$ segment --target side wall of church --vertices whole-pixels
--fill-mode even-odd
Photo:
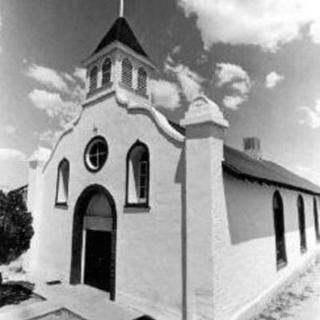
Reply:
[[[245,305],[249,303],[289,276],[306,262],[312,255],[317,247],[314,224],[313,203],[313,196],[286,189],[242,181],[224,173],[224,184],[226,203],[229,239],[231,241],[214,253],[217,262],[215,272],[219,276],[215,277],[216,309],[217,319],[229,319]],[[277,271],[275,244],[275,236],[273,216],[273,194],[277,189],[280,193],[283,201],[285,225],[285,234],[287,258],[287,265],[281,269]],[[297,206],[297,198],[300,193],[303,197],[305,208],[305,213],[307,244],[307,253],[301,254],[300,250],[300,239]]]
[[[135,111],[128,112],[124,107],[118,105],[113,96],[85,109],[80,121],[73,131],[63,138],[43,174],[42,207],[37,213],[39,222],[37,231],[39,242],[37,246],[38,250],[37,272],[49,279],[62,279],[69,282],[70,272],[73,218],[75,206],[80,195],[85,188],[93,184],[99,184],[106,188],[114,198],[117,212],[116,287],[116,298],[151,308],[156,303],[164,310],[180,313],[182,290],[182,257],[181,240],[182,192],[184,172],[184,162],[182,152],[183,145],[178,144],[165,136],[155,124],[149,114]],[[150,209],[129,209],[125,207],[126,177],[126,160],[127,152],[138,139],[149,147],[150,157]],[[102,136],[108,141],[109,154],[106,164],[98,173],[89,172],[84,165],[84,151],[87,144],[96,134]],[[67,208],[57,208],[55,202],[58,164],[64,157],[70,161],[69,199]]]

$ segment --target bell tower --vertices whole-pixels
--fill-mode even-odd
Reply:
[[[120,15],[100,42],[93,52],[83,63],[87,71],[86,103],[111,93],[125,92],[126,96],[140,100],[151,101],[149,80],[151,75],[154,71],[155,67],[138,41],[127,21],[123,16],[123,0],[121,0],[120,7]]]

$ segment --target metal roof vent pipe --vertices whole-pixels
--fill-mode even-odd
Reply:
[[[247,155],[257,160],[259,160],[262,158],[261,143],[259,138],[255,137],[247,137],[243,139],[243,143],[244,151]]]

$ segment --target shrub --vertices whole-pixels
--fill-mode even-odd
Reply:
[[[26,205],[21,194],[17,192],[9,192],[7,195],[0,190],[0,264],[8,264],[16,259],[30,248],[30,241],[34,233],[32,225],[32,217],[31,213],[27,211]]]

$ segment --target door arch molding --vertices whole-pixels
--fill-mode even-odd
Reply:
[[[104,187],[97,184],[89,186],[83,190],[78,199],[75,206],[73,216],[72,241],[71,261],[70,276],[70,284],[80,284],[83,270],[82,265],[83,236],[84,218],[90,199],[97,194],[103,194],[108,199],[111,209],[113,222],[111,231],[112,237],[111,261],[110,280],[110,299],[115,301],[116,291],[116,251],[117,229],[117,214],[115,202],[110,192]]]

